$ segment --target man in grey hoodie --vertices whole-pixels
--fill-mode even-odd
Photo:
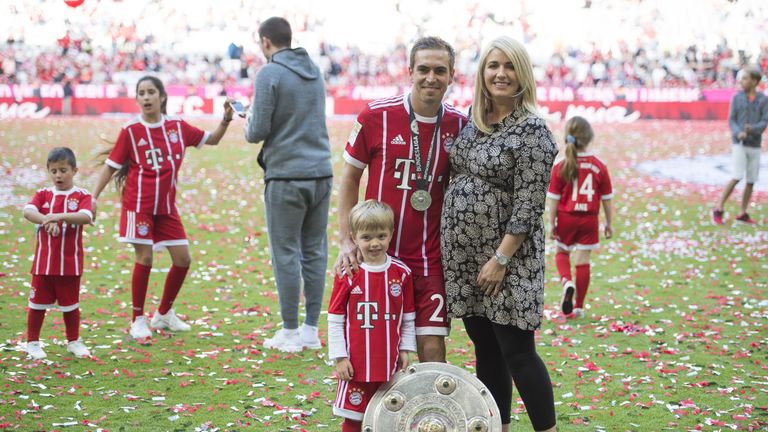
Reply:
[[[273,337],[265,339],[263,347],[288,352],[300,351],[304,347],[316,349],[321,347],[317,332],[324,291],[328,251],[326,230],[332,185],[331,153],[325,119],[325,89],[322,74],[303,48],[290,49],[292,35],[290,25],[284,18],[272,17],[262,23],[258,31],[260,48],[269,62],[259,72],[256,78],[253,99],[246,124],[245,139],[252,144],[264,141],[258,157],[259,164],[265,171],[265,197],[267,224],[273,269],[277,286],[283,326]],[[303,325],[299,329],[298,315],[302,281],[305,300],[306,316]]]

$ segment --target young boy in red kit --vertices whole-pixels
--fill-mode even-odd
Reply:
[[[46,357],[39,340],[41,330],[47,309],[53,308],[56,302],[63,313],[68,343],[67,350],[77,357],[88,357],[91,353],[79,338],[80,313],[79,306],[79,295],[80,281],[83,270],[83,254],[82,237],[83,225],[92,223],[92,200],[89,191],[74,186],[73,178],[77,171],[76,157],[70,148],[58,147],[50,151],[47,160],[47,170],[55,186],[38,190],[30,202],[24,207],[23,214],[26,219],[38,225],[36,250],[32,267],[32,288],[29,296],[27,326],[27,354],[34,359],[42,359]]]
[[[328,339],[329,357],[335,360],[335,367],[339,380],[336,399],[333,406],[334,414],[343,417],[342,432],[360,431],[363,417],[368,403],[379,387],[389,381],[394,373],[408,365],[409,353],[416,350],[415,326],[415,311],[411,273],[410,269],[400,261],[389,256],[387,252],[394,228],[394,213],[387,204],[372,199],[353,206],[348,217],[352,237],[363,258],[358,271],[351,276],[344,274],[335,278],[328,311]]]

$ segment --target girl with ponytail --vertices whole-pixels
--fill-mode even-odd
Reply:
[[[565,127],[565,158],[555,165],[552,171],[547,197],[549,211],[549,238],[555,240],[557,251],[555,261],[563,286],[561,305],[562,312],[567,316],[582,317],[585,299],[590,281],[590,252],[598,247],[599,239],[599,222],[598,218],[601,201],[605,215],[604,234],[606,238],[612,238],[612,206],[611,201],[613,194],[610,177],[606,165],[596,156],[589,152],[588,148],[594,137],[593,129],[586,119],[576,116],[567,121]],[[570,252],[574,251],[575,271],[575,284],[571,275]]]
[[[152,328],[174,331],[190,331],[190,325],[178,318],[172,306],[182,286],[191,262],[187,237],[175,203],[177,178],[187,148],[219,144],[234,114],[228,99],[224,105],[224,117],[213,132],[207,132],[190,125],[178,116],[167,115],[166,108],[168,96],[161,80],[153,76],[144,76],[136,83],[136,100],[141,110],[141,114],[125,123],[99,174],[93,190],[93,209],[96,216],[97,199],[112,178],[122,197],[121,218],[118,241],[133,244],[135,258],[131,284],[133,313],[129,333],[135,340],[146,341],[152,334],[144,309],[154,250],[167,248],[173,262],[166,278],[161,302],[151,321]]]

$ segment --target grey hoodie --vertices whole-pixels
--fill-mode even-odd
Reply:
[[[251,106],[249,120],[246,125],[245,138],[250,143],[263,142],[263,147],[259,154],[259,163],[265,171],[265,180],[306,180],[332,177],[331,154],[325,119],[325,94],[324,81],[318,68],[310,59],[304,48],[283,49],[273,54],[270,62],[261,69],[256,78],[253,101]]]

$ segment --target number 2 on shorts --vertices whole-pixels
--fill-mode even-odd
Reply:
[[[442,323],[444,320],[440,316],[444,306],[444,299],[442,295],[438,294],[433,294],[430,298],[431,301],[437,300],[439,304],[430,318],[430,322],[437,322]]]

